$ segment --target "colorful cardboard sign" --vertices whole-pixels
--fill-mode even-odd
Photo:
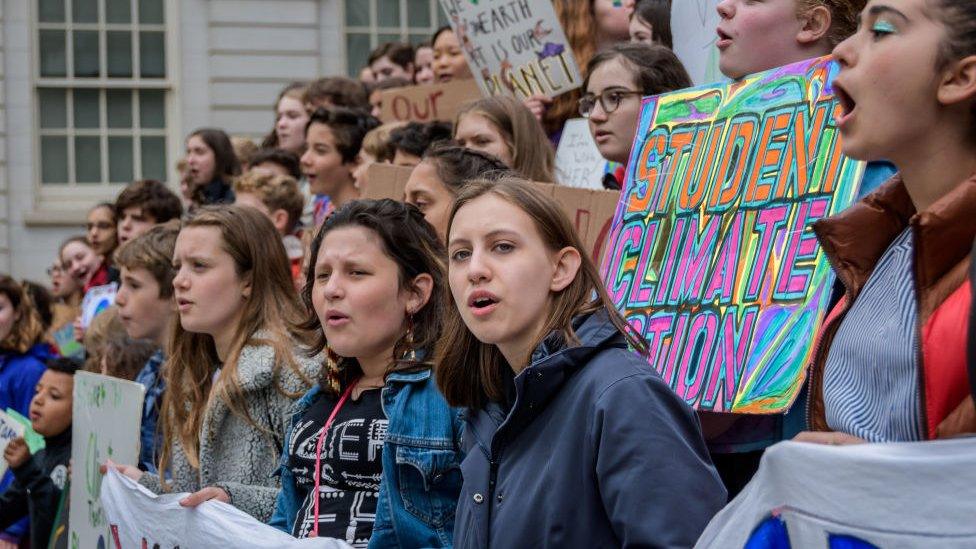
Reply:
[[[790,407],[801,386],[814,343],[814,336],[828,304],[833,275],[809,225],[845,208],[853,201],[864,165],[843,156],[833,117],[839,105],[830,86],[839,66],[825,57],[761,73],[731,84],[721,83],[645,98],[623,192],[614,220],[602,270],[612,300],[649,344],[649,360],[682,399],[699,410],[759,414],[780,412]]]
[[[117,283],[113,282],[107,285],[97,286],[89,289],[84,296],[81,307],[81,323],[84,328],[88,328],[93,320],[98,314],[112,306],[114,303],[118,287]]]
[[[449,82],[405,87],[386,90],[380,94],[381,108],[380,120],[384,123],[407,121],[427,122],[434,121],[443,121],[453,123],[457,112],[464,103],[482,98],[477,82],[472,79],[459,79]]]
[[[511,95],[521,99],[536,94],[554,97],[581,86],[582,79],[570,46],[561,27],[550,0],[439,0],[460,42],[469,66],[485,96],[502,94]]]
[[[586,250],[597,262],[604,252],[606,241],[620,194],[619,191],[572,188],[548,183],[533,183],[560,205],[575,226],[586,247]],[[374,199],[388,198],[400,201],[404,200],[404,189],[413,168],[383,164],[373,164],[367,170],[367,187],[363,194],[363,198]]]
[[[74,375],[72,437],[72,480],[70,488],[69,525],[70,547],[109,547],[112,538],[100,498],[100,490],[103,477],[98,468],[108,459],[125,464],[137,464],[140,427],[145,389],[141,384],[92,373],[80,371]]]

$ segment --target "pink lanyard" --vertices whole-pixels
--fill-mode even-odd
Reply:
[[[309,537],[317,537],[319,524],[319,501],[320,497],[319,492],[321,476],[321,452],[326,433],[327,433],[339,411],[345,403],[358,382],[358,378],[350,384],[341,396],[328,418],[318,439],[316,448],[316,452],[314,484],[314,519],[313,528]]]

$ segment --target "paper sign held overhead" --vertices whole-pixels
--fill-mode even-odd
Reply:
[[[520,99],[537,94],[553,97],[579,87],[582,79],[570,46],[559,23],[550,0],[439,0],[457,36],[469,66],[484,94],[490,96],[501,94],[514,96]]]
[[[386,90],[381,93],[381,111],[380,118],[383,123],[414,121],[419,122],[441,121],[453,123],[456,114],[464,103],[482,98],[480,90],[474,79],[460,79],[449,82],[405,87]]]
[[[609,294],[623,314],[645,338],[649,347],[649,360],[682,399],[700,410],[746,413],[777,413],[789,408],[800,389],[817,330],[828,303],[833,276],[810,225],[845,208],[853,201],[864,165],[843,156],[833,117],[838,105],[831,86],[838,64],[822,57],[751,76],[740,82],[698,87],[644,99],[624,190],[614,220],[602,270]]]

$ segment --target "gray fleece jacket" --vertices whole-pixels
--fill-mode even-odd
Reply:
[[[232,505],[266,523],[273,511],[279,486],[278,476],[271,475],[276,471],[289,421],[289,411],[295,399],[286,396],[283,392],[297,394],[296,399],[311,388],[285,365],[281,367],[278,384],[272,382],[272,369],[276,359],[272,347],[261,345],[243,347],[238,364],[239,381],[250,417],[264,429],[271,431],[271,436],[256,429],[244,419],[233,413],[222,399],[214,398],[206,410],[201,433],[199,456],[200,468],[194,470],[178,442],[172,442],[171,479],[167,484],[170,492],[192,492],[213,485],[229,493]],[[318,378],[321,360],[305,358],[296,348],[295,360],[306,377],[313,382]],[[157,494],[164,491],[158,475],[145,473],[139,482]]]

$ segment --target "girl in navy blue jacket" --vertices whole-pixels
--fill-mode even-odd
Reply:
[[[676,396],[644,359],[627,346],[643,351],[645,345],[612,306],[593,262],[580,251],[585,248],[571,224],[555,203],[521,179],[509,178],[496,182],[472,181],[459,194],[448,228],[449,285],[456,307],[449,310],[437,364],[437,380],[449,404],[468,408],[462,445],[467,454],[461,465],[463,484],[456,517],[454,542],[457,547],[560,547],[691,546],[726,499],[726,492],[711,463],[694,412]]]

